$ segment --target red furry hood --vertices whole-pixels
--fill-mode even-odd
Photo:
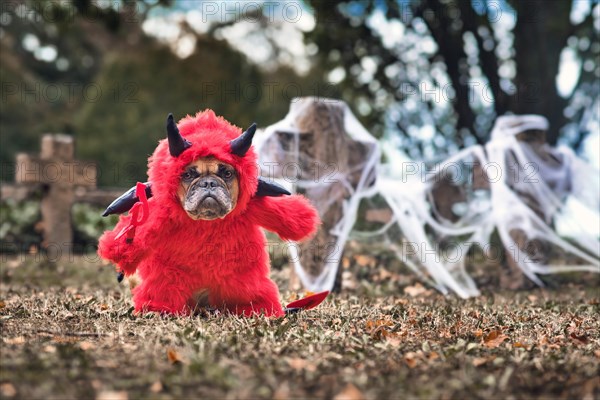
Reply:
[[[230,141],[236,138],[242,133],[241,129],[233,125],[221,117],[216,116],[212,110],[208,109],[193,116],[187,116],[179,121],[177,126],[183,138],[191,142],[191,146],[175,157],[170,154],[167,139],[161,140],[153,154],[149,159],[148,168],[148,176],[153,185],[152,190],[155,204],[158,204],[173,217],[184,217],[190,221],[180,204],[177,194],[180,177],[187,165],[198,158],[210,156],[229,164],[235,168],[238,174],[239,186],[239,193],[236,207],[225,219],[238,215],[245,210],[251,198],[257,189],[258,179],[257,157],[253,147],[242,157],[235,155],[231,153]]]

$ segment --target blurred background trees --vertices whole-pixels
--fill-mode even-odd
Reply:
[[[101,2],[79,0],[71,3],[18,1],[3,5],[0,42],[2,91],[0,160],[6,164],[14,161],[15,152],[38,148],[40,135],[45,132],[61,132],[76,135],[79,158],[98,161],[100,185],[125,186],[145,178],[147,158],[163,135],[166,115],[172,111],[178,118],[209,107],[242,127],[256,121],[263,126],[277,121],[287,112],[291,98],[302,93],[299,86],[308,81],[308,77],[299,77],[290,67],[282,66],[266,72],[214,33],[200,34],[184,21],[172,22],[182,36],[193,36],[194,44],[184,57],[178,56],[169,45],[144,32],[142,25],[153,8],[163,7],[171,11],[178,9],[169,1],[149,2],[108,2],[109,7],[101,8]],[[293,84],[293,90],[261,94],[259,90],[274,82],[285,87],[286,81]],[[11,180],[14,168],[3,168],[2,180]]]
[[[16,152],[36,149],[42,132],[62,132],[76,135],[79,157],[99,161],[102,185],[123,186],[145,178],[145,161],[163,135],[164,115],[173,111],[178,117],[209,107],[242,127],[256,120],[263,127],[284,117],[292,97],[300,95],[339,97],[348,102],[371,132],[390,141],[416,159],[439,159],[465,146],[486,141],[495,117],[506,112],[543,114],[551,121],[550,141],[561,140],[577,148],[590,131],[598,130],[599,56],[598,30],[600,6],[589,0],[466,1],[430,0],[253,3],[254,7],[202,1],[178,2],[166,0],[140,2],[76,0],[68,2],[14,0],[3,2],[0,14],[0,68],[2,95],[0,106],[0,162],[11,163]],[[10,180],[11,169],[2,169],[2,180]]]
[[[399,136],[400,143],[413,157],[432,156],[472,144],[486,142],[495,117],[510,112],[517,114],[535,113],[547,117],[550,122],[549,142],[555,144],[561,136],[577,148],[592,126],[598,129],[598,100],[600,71],[597,62],[600,50],[596,34],[599,28],[599,6],[586,1],[486,1],[421,0],[417,1],[348,1],[331,8],[327,2],[311,1],[318,19],[316,27],[307,37],[319,45],[318,60],[323,69],[343,87],[343,97],[371,120],[369,126],[381,124],[380,130]]]

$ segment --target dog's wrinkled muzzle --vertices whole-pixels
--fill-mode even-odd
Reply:
[[[228,190],[220,180],[214,177],[210,176],[200,178],[190,186],[186,194],[183,207],[188,214],[196,219],[212,219],[221,218],[231,211],[232,201]]]

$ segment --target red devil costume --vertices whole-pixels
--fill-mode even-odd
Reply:
[[[136,310],[186,314],[193,312],[199,295],[206,296],[208,306],[247,316],[260,313],[270,316],[283,316],[283,310],[279,301],[278,287],[269,278],[269,258],[266,248],[266,240],[261,227],[276,233],[284,240],[301,240],[314,233],[319,222],[317,212],[304,197],[297,195],[283,196],[285,189],[259,179],[256,154],[251,146],[255,125],[240,135],[241,130],[207,109],[194,117],[188,116],[175,125],[170,115],[167,124],[168,140],[160,141],[149,162],[147,193],[153,196],[148,200],[143,223],[135,225],[131,215],[122,216],[114,230],[105,232],[99,242],[99,255],[115,263],[126,276],[137,272],[143,282],[132,291]],[[181,174],[190,162],[209,155],[234,167],[238,175],[239,192],[236,207],[222,219],[210,220],[193,220],[184,211],[177,195]],[[123,202],[139,200],[131,190],[112,204],[104,214],[123,212]],[[124,209],[132,208],[129,203]]]

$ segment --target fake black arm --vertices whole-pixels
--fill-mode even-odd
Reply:
[[[102,215],[104,217],[113,214],[121,214],[130,210],[133,206],[140,199],[135,195],[136,187],[134,186],[122,195],[113,201],[106,209]],[[146,187],[145,191],[147,198],[152,197],[152,193],[151,188],[152,184],[149,182],[143,183]]]
[[[135,186],[113,201],[106,209],[102,215],[104,217],[113,214],[121,214],[130,210],[135,203],[139,201],[138,197],[135,194]],[[274,182],[269,182],[260,177],[259,176],[257,190],[255,194],[256,197],[275,197],[283,195],[290,195],[291,193],[285,189],[285,188]],[[152,197],[151,182],[143,183],[146,187],[145,191],[148,199]]]

